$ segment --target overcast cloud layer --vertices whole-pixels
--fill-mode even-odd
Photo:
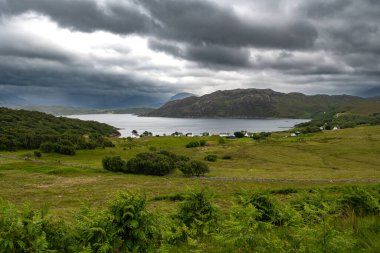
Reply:
[[[329,94],[380,95],[380,0],[320,0],[312,1],[290,0],[234,0],[123,0],[0,0],[0,98],[49,104],[69,104],[77,106],[109,107],[154,105],[179,92],[190,92],[200,95],[221,89],[248,88],[268,88],[284,92],[303,92],[308,94],[325,93]]]

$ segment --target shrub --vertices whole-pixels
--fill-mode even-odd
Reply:
[[[76,154],[75,150],[73,146],[63,145],[55,145],[55,152],[66,155],[74,155]]]
[[[203,162],[194,160],[191,160],[193,161],[178,163],[177,165],[179,169],[184,175],[189,176],[203,176],[204,174],[209,172],[209,168],[207,164]]]
[[[212,162],[215,162],[217,160],[217,156],[213,154],[211,154],[207,155],[205,158],[204,156],[204,160]]]
[[[353,210],[357,215],[362,216],[370,214],[380,214],[380,209],[379,200],[377,199],[364,189],[359,187],[351,187],[347,189],[340,201],[343,211],[347,212],[348,211]]]
[[[210,202],[212,195],[207,190],[203,189],[204,190],[189,193],[184,202],[180,204],[178,213],[177,217],[181,221],[188,227],[195,230],[196,235],[202,235],[207,234],[214,229],[217,221],[217,207]]]
[[[235,132],[234,133],[235,137],[238,138],[243,138],[245,135],[243,132],[239,131]]]
[[[41,152],[37,151],[34,151],[34,156],[38,158],[41,158],[42,156]]]
[[[127,193],[120,193],[115,200],[111,202],[109,209],[111,216],[111,225],[115,228],[116,236],[121,240],[120,252],[151,252],[159,244],[160,232],[156,223],[153,215],[146,210],[146,199],[137,194]]]
[[[138,154],[135,158],[130,159],[127,163],[127,172],[131,173],[138,174],[154,175],[163,176],[168,174],[175,169],[175,161],[169,157],[165,155],[158,153],[154,153],[142,153]]]
[[[277,226],[282,226],[293,225],[299,223],[301,219],[300,215],[293,209],[291,207],[281,203],[278,201],[266,191],[260,191],[249,194],[242,198],[243,206],[250,204],[257,209],[259,213],[258,220],[264,222],[270,223]]]
[[[222,158],[222,159],[227,160],[229,160],[233,158],[229,155],[224,155]]]
[[[28,206],[20,214],[13,205],[0,202],[0,252],[42,252],[47,251],[49,247],[43,227],[44,219],[42,214],[37,212],[32,211]]]
[[[220,137],[218,140],[219,144],[225,144],[225,138],[224,137]]]
[[[126,170],[126,162],[119,156],[115,156],[113,157],[104,157],[102,160],[103,169],[115,172],[125,172]]]
[[[41,144],[40,147],[41,151],[45,153],[50,153],[54,151],[55,147],[55,145],[53,143],[49,142],[45,142]]]
[[[200,146],[203,147],[206,145],[206,141],[204,140],[200,140],[199,143]]]
[[[271,132],[259,132],[261,133],[256,133],[252,134],[252,138],[255,140],[263,140],[270,136],[271,134]]]
[[[186,148],[190,148],[199,147],[200,145],[201,144],[197,141],[193,141],[189,143],[186,145]]]

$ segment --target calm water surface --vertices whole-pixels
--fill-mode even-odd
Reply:
[[[308,119],[205,119],[183,118],[142,117],[131,114],[89,114],[87,115],[72,115],[67,117],[82,119],[80,120],[92,120],[108,124],[120,129],[121,137],[126,137],[130,136],[132,130],[136,130],[140,133],[147,131],[151,132],[155,135],[161,135],[165,134],[169,135],[174,132],[191,133],[198,135],[204,132],[209,132],[210,134],[227,133],[233,134],[233,132],[243,130],[250,132],[274,131],[278,131],[290,129],[296,124],[308,121]]]

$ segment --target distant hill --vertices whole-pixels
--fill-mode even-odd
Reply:
[[[328,96],[330,95],[316,95],[308,96],[301,93],[282,93],[274,91],[270,89],[236,89],[232,90],[219,91],[199,97],[194,96],[179,100],[170,101],[158,109],[143,115],[147,116],[197,118],[220,117],[243,118],[265,118],[269,117],[284,118],[310,118],[317,113],[325,111],[345,111],[354,110],[356,105],[360,105],[359,111],[363,114],[363,110],[368,110],[368,113],[373,112],[380,112],[380,101],[366,99],[359,97],[344,95]]]
[[[171,97],[168,102],[176,100],[180,100],[188,97],[195,96],[196,96],[196,95],[192,93],[182,92],[183,93],[179,93]]]
[[[98,147],[112,146],[112,144],[103,137],[110,136],[119,136],[120,134],[116,128],[106,124],[93,121],[85,121],[77,119],[73,119],[62,117],[58,117],[40,112],[34,111],[9,109],[0,107],[0,150],[34,149],[38,149],[44,143],[48,143],[51,145],[59,145],[54,147],[58,149],[63,146],[72,148],[73,150],[84,149],[92,149]]]

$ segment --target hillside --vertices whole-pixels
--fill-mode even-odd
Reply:
[[[98,146],[102,146],[104,143],[103,137],[108,136],[115,136],[119,135],[118,131],[113,127],[106,124],[93,121],[84,121],[77,119],[71,119],[63,117],[58,117],[40,112],[23,110],[16,110],[5,108],[0,108],[0,150],[35,149],[40,148],[41,144],[48,142],[52,144],[56,144],[60,142],[65,142],[64,146],[73,146],[74,149],[85,149],[94,148]],[[89,136],[88,140],[83,136]]]
[[[145,116],[176,117],[197,117],[201,118],[206,117],[222,117],[245,118],[277,117],[280,118],[309,118],[320,112],[327,111],[342,111],[355,110],[356,105],[360,106],[360,112],[363,108],[367,108],[371,112],[380,112],[380,101],[376,100],[368,100],[363,98],[345,95],[332,96],[326,95],[318,95],[308,96],[301,93],[284,93],[276,92],[270,89],[237,89],[231,90],[219,91],[199,97],[190,97],[180,100],[170,101],[158,109],[144,115]]]

